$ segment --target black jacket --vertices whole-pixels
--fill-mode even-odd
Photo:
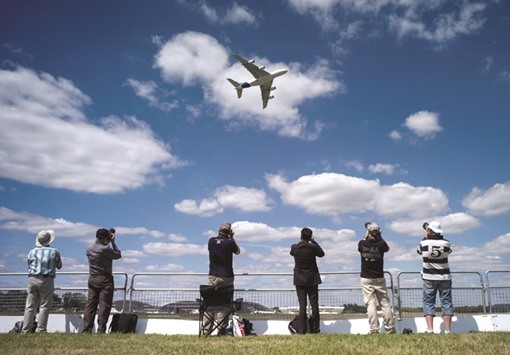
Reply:
[[[294,286],[314,286],[322,283],[316,261],[316,257],[323,257],[325,254],[319,244],[314,241],[302,241],[297,244],[292,244],[290,253],[294,258],[295,262],[294,275]]]

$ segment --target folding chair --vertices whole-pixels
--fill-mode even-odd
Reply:
[[[213,286],[209,285],[200,285],[200,299],[196,299],[199,304],[199,336],[210,336],[216,329],[218,335],[225,335],[225,329],[231,316],[236,312],[240,310],[243,299],[241,298],[233,300],[234,288],[232,285]]]

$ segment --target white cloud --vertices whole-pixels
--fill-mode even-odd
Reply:
[[[508,213],[510,210],[510,181],[503,184],[496,184],[487,190],[484,191],[476,187],[463,199],[462,204],[466,208],[472,213],[476,215],[491,216],[499,215]]]
[[[439,116],[437,113],[426,111],[420,111],[407,117],[403,125],[410,130],[416,135],[421,138],[433,138],[435,135],[443,130],[439,123]]]
[[[404,183],[399,183],[385,186],[380,184],[379,180],[370,180],[333,173],[324,173],[320,174],[303,176],[289,183],[285,178],[279,175],[266,175],[269,187],[279,192],[284,203],[302,208],[308,213],[336,217],[343,214],[356,214],[370,212],[374,212],[382,216],[418,216],[435,215],[445,210],[449,204],[446,196],[441,190],[431,187],[417,187]]]
[[[396,130],[392,130],[388,135],[389,137],[395,141],[401,140],[402,138],[402,133]]]
[[[442,45],[455,39],[462,35],[467,35],[477,32],[484,24],[487,4],[483,2],[469,2],[465,1],[452,4],[448,2],[436,0],[416,0],[412,1],[388,0],[377,1],[369,0],[288,0],[289,4],[300,14],[312,16],[324,31],[338,32],[338,24],[345,20],[346,12],[362,24],[357,26],[370,28],[371,33],[388,29],[400,38],[407,37],[415,37]],[[360,31],[356,31],[357,37],[361,37]],[[370,22],[370,26],[364,25]]]
[[[26,183],[81,192],[104,193],[114,193],[137,188],[149,183],[162,182],[160,170],[179,167],[186,164],[170,153],[169,148],[154,136],[148,125],[133,117],[120,118],[112,116],[103,119],[100,126],[89,124],[82,110],[83,105],[90,103],[90,99],[85,95],[68,80],[54,77],[46,73],[38,74],[31,70],[23,68],[18,68],[12,71],[0,69],[0,123],[2,127],[0,131],[0,176]]]
[[[389,18],[389,26],[396,32],[399,37],[412,36],[441,44],[454,40],[459,36],[473,33],[477,31],[481,28],[485,21],[482,15],[487,6],[482,3],[473,3],[463,2],[451,12],[447,13],[435,11],[441,10],[439,7],[433,8],[432,19],[431,23],[427,23],[426,17],[430,16],[430,12],[426,11],[418,14],[409,12],[403,15],[391,15]]]
[[[273,85],[278,89],[274,92],[275,100],[271,100],[267,108],[263,111],[260,90],[256,87],[244,90],[242,98],[238,99],[234,89],[226,79],[231,78],[239,82],[253,80],[251,74],[238,62],[233,59],[229,62],[229,52],[216,39],[206,34],[194,32],[186,32],[174,36],[161,47],[155,58],[155,67],[159,69],[164,80],[172,84],[182,84],[186,86],[199,86],[203,90],[205,102],[217,107],[219,118],[227,122],[229,127],[256,126],[262,130],[274,132],[281,136],[296,137],[312,140],[317,138],[323,128],[322,122],[317,121],[310,125],[308,119],[299,113],[298,106],[306,100],[342,93],[345,89],[342,83],[334,79],[336,75],[326,60],[319,60],[313,65],[306,67],[298,63],[271,63],[268,59],[255,57],[256,63],[264,64],[269,71],[287,67],[290,72],[274,80]]]
[[[142,249],[146,254],[160,255],[165,256],[174,256],[193,255],[197,254],[202,255],[208,255],[207,245],[192,244],[172,243],[154,242],[143,244]]]
[[[267,196],[265,191],[256,189],[237,186],[226,185],[215,190],[213,197],[203,199],[199,204],[196,200],[186,199],[179,202],[174,205],[177,211],[187,214],[206,216],[211,216],[223,212],[225,208],[236,209],[242,212],[266,212],[272,209],[273,202]]]
[[[427,221],[439,221],[446,237],[450,234],[460,234],[468,230],[479,227],[481,224],[478,219],[468,214],[461,212],[457,213],[454,213],[442,216],[436,216],[432,215],[419,219],[415,219],[397,220],[390,223],[389,228],[395,232],[412,236],[424,236],[425,232],[422,227],[423,223]]]
[[[510,71],[508,70],[504,70],[500,72],[498,76],[501,80],[506,81],[510,81]]]
[[[251,25],[256,24],[257,20],[255,16],[250,9],[244,6],[241,6],[236,3],[234,3],[231,8],[229,8],[224,18],[224,23],[231,24],[247,24]]]
[[[92,240],[95,238],[95,232],[100,227],[89,224],[80,222],[74,222],[68,221],[62,218],[49,218],[27,212],[18,212],[4,207],[0,207],[0,228],[6,230],[27,232],[33,235],[34,239],[38,232],[44,229],[50,229],[55,230],[57,239],[61,237],[83,237]]]
[[[148,272],[182,272],[186,271],[185,267],[181,265],[170,263],[171,264],[157,265],[150,265],[146,266],[145,270]]]
[[[349,168],[351,168],[355,170],[359,173],[363,172],[364,170],[364,166],[360,161],[356,160],[353,160],[345,162],[345,166]]]
[[[214,8],[210,6],[204,1],[199,5],[199,11],[206,17],[208,21],[215,24],[217,23],[221,24],[226,25],[230,24],[253,25],[257,23],[257,19],[256,17],[249,8],[245,6],[241,6],[234,2],[231,7],[226,10],[223,16],[217,13],[220,12]]]
[[[382,173],[386,175],[392,175],[395,171],[395,169],[399,166],[395,164],[388,164],[378,163],[376,164],[370,164],[368,168],[370,172],[375,173]]]
[[[31,233],[35,236],[40,230],[47,229],[55,230],[57,238],[64,237],[68,237],[79,238],[85,242],[94,241],[96,230],[104,226],[98,226],[82,222],[75,222],[69,221],[63,218],[50,218],[26,212],[19,212],[0,206],[0,229],[19,231]],[[147,236],[159,238],[165,234],[156,230],[150,230],[144,227],[119,227],[115,226],[117,241],[129,236]],[[106,226],[107,229],[112,226]]]
[[[127,84],[135,91],[136,95],[148,101],[149,106],[157,108],[163,111],[168,112],[179,106],[179,105],[176,99],[171,102],[166,102],[161,100],[161,96],[165,96],[165,93],[159,93],[162,91],[154,81],[147,81],[143,82],[130,78],[127,80]]]

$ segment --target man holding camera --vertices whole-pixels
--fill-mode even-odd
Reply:
[[[113,260],[121,259],[121,252],[118,248],[115,242],[115,230],[112,228],[109,230],[102,228],[97,230],[95,243],[89,246],[86,253],[88,258],[89,264],[88,295],[84,313],[84,333],[91,333],[94,325],[94,320],[97,312],[98,318],[98,322],[97,333],[105,333],[110,312],[112,307],[114,291],[114,281],[112,273],[112,268]]]
[[[290,255],[294,256],[295,265],[293,279],[297,294],[299,306],[299,322],[296,330],[298,334],[315,333],[320,333],[320,325],[319,302],[318,285],[322,283],[316,260],[317,257],[323,257],[325,254],[323,250],[315,240],[313,232],[310,228],[302,228],[300,242],[291,246]],[[307,311],[307,298],[309,299],[312,312],[308,330]]]
[[[376,308],[378,302],[381,308],[384,322],[384,326],[386,333],[395,333],[394,319],[392,313],[389,300],[387,293],[386,282],[384,275],[384,253],[388,252],[390,248],[382,236],[380,227],[375,223],[365,222],[366,233],[363,239],[358,242],[358,250],[361,256],[361,282],[365,305],[367,306],[367,311],[370,329],[371,334],[379,333],[380,326]]]
[[[214,286],[233,286],[234,282],[233,261],[233,255],[239,255],[241,251],[234,237],[235,232],[232,229],[230,223],[222,223],[219,228],[218,236],[212,237],[208,240],[209,262],[209,275],[208,277],[209,285]],[[204,328],[206,335],[210,335],[213,324],[207,319],[210,318],[215,319],[214,315],[210,314],[206,319],[204,323]],[[224,329],[227,324],[220,324],[219,331],[219,335],[224,335],[225,333]],[[218,313],[216,319],[220,319],[224,318],[223,314]]]
[[[445,333],[449,334],[451,330],[451,322],[453,314],[452,294],[451,290],[452,284],[448,260],[448,255],[452,252],[449,241],[443,238],[440,222],[435,221],[422,224],[425,231],[425,238],[421,241],[417,251],[423,258],[422,281],[423,279],[423,313],[426,320],[427,328],[426,333],[434,333],[433,326],[433,319],[435,315],[436,294],[439,293],[443,318],[445,327]]]

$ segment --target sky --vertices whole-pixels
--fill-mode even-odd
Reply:
[[[94,241],[97,228],[115,228],[122,259],[114,262],[114,271],[132,274],[139,272],[208,273],[207,241],[223,222],[232,222],[242,253],[234,258],[235,273],[292,272],[294,263],[289,251],[303,227],[309,227],[327,255],[318,262],[321,272],[359,271],[360,259],[356,244],[364,235],[365,221],[378,223],[391,249],[384,259],[386,271],[421,271],[421,260],[415,249],[424,235],[423,222],[439,221],[452,245],[451,271],[510,270],[510,140],[510,0],[299,0],[257,1],[153,0],[71,1],[5,0],[0,5],[0,273],[27,271],[26,257],[41,229],[54,229],[57,237],[52,245],[61,251],[65,271],[88,271],[86,247]],[[274,80],[273,100],[263,109],[259,87],[245,89],[240,99],[227,77],[243,83],[254,78],[232,55],[238,54],[269,71],[288,69],[286,74]]]

